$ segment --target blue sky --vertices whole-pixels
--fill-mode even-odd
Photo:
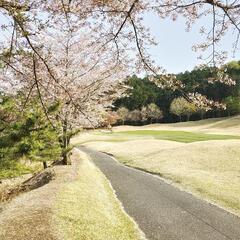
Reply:
[[[174,22],[169,19],[160,19],[152,14],[148,14],[144,16],[144,19],[146,26],[150,27],[152,35],[153,35],[158,43],[158,45],[150,48],[149,51],[156,63],[158,65],[162,67],[171,73],[177,73],[182,72],[188,70],[192,70],[194,66],[198,65],[202,63],[198,58],[199,54],[192,51],[192,46],[197,43],[201,42],[203,38],[199,33],[199,28],[203,25],[207,26],[211,24],[211,19],[207,19],[199,20],[197,24],[195,24],[190,32],[185,31],[186,26],[185,25],[184,19],[180,18]],[[231,46],[234,38],[231,32],[222,40],[220,48],[229,52],[229,56],[228,61],[232,60]],[[240,49],[235,56],[235,60],[240,60]],[[0,23],[3,23],[5,19],[0,15]]]
[[[211,23],[211,19],[207,18],[200,20],[195,24],[190,32],[185,31],[186,28],[185,23],[183,18],[178,18],[178,20],[174,22],[169,19],[160,19],[152,14],[147,14],[144,19],[147,26],[151,26],[151,32],[159,44],[155,47],[152,47],[149,51],[158,65],[163,67],[169,72],[174,73],[178,73],[187,70],[192,70],[194,66],[198,65],[202,63],[197,57],[201,54],[192,51],[192,47],[194,44],[202,42],[204,38],[199,32],[199,30],[202,25],[209,26]],[[230,31],[225,38],[224,38],[219,46],[222,50],[226,50],[229,54],[228,61],[233,60],[232,53],[232,43],[234,39],[233,35]],[[240,60],[240,50],[235,55],[235,60]]]

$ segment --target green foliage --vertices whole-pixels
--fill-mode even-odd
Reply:
[[[182,116],[187,116],[188,121],[189,119],[189,118],[192,114],[197,112],[197,108],[194,104],[189,102],[185,99],[183,97],[179,97],[179,98],[174,99],[171,104],[170,108],[170,112],[180,117],[180,122]]]
[[[147,105],[151,103],[157,103],[159,98],[159,89],[155,84],[151,82],[146,78],[141,79],[136,76],[133,76],[133,77],[129,79],[127,83],[130,87],[129,94],[129,96],[119,99],[114,103],[117,108],[125,106],[127,109],[131,111],[137,109],[141,109],[142,107]]]
[[[25,147],[26,151],[25,150],[25,155],[27,155],[29,159],[34,160],[45,162],[59,160],[60,158],[61,151],[58,140],[56,134],[54,130],[48,126],[46,126],[46,127],[40,130],[32,132],[29,137],[24,139],[21,141],[21,145]]]
[[[28,160],[44,162],[58,160],[60,157],[61,149],[56,132],[47,120],[41,106],[39,106],[38,102],[33,100],[29,101],[27,106],[21,112],[21,97],[17,96],[13,97],[3,97],[0,106],[0,161],[6,163],[1,166],[0,171],[7,168],[14,166],[14,162],[18,165],[18,160],[25,156]]]
[[[184,91],[187,92],[197,92],[203,95],[207,96],[207,98],[220,102],[225,102],[225,99],[230,96],[236,98],[240,97],[240,61],[232,61],[224,66],[226,69],[227,73],[232,79],[236,81],[236,84],[230,86],[219,82],[211,83],[208,80],[216,75],[216,69],[210,67],[196,68],[193,70],[177,74],[177,79],[181,81],[185,86]],[[170,112],[170,107],[172,100],[182,96],[180,92],[177,90],[162,89],[157,87],[153,82],[149,81],[147,77],[143,78],[139,78],[136,76],[131,77],[127,83],[130,87],[128,97],[124,97],[115,101],[116,110],[120,107],[126,107],[130,111],[137,109],[141,109],[152,103],[156,104],[162,111],[164,116],[162,120],[165,122],[175,122],[178,118]],[[200,110],[191,118],[194,120],[202,119],[205,114],[207,118],[214,117],[226,116],[226,113],[234,114],[234,111],[227,111],[215,109],[207,112]],[[187,114],[187,118],[191,115]]]
[[[31,166],[24,163],[17,161],[12,160],[14,161],[5,160],[5,161],[1,159],[0,164],[0,179],[11,178],[19,176],[25,174],[31,173],[36,171],[39,170],[39,166],[37,165],[33,165]]]
[[[226,104],[226,108],[228,112],[229,115],[232,115],[240,113],[240,97],[236,97],[230,96],[224,99],[224,103]]]
[[[232,69],[233,70],[240,71],[240,61],[232,61],[226,64],[227,69]]]

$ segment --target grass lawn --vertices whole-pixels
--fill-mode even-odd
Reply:
[[[72,156],[72,164],[67,166],[59,165],[53,167],[55,174],[54,179],[47,184],[34,190],[19,195],[10,201],[0,205],[0,240],[10,240],[58,240],[56,239],[66,240],[141,240],[145,239],[143,234],[135,223],[125,212],[117,198],[109,182],[98,168],[88,159],[84,153],[74,149]],[[26,180],[22,177],[21,182],[16,182],[17,185]]]
[[[88,160],[85,154],[75,150],[74,156],[82,159],[80,166],[75,174],[76,178],[70,183],[65,184],[60,192],[57,196],[56,211],[57,213],[56,226],[61,234],[61,239],[72,240],[77,240],[81,239],[90,240],[136,240],[145,239],[135,223],[124,211],[116,197],[110,184],[101,171],[96,168],[95,165]]]
[[[164,130],[164,125],[157,124],[157,130],[155,125],[145,126],[140,129],[133,127],[119,127],[115,128],[113,133],[95,132],[91,132],[80,135],[74,139],[74,144],[82,144],[100,151],[108,152],[112,154],[121,162],[127,165],[156,173],[178,185],[180,187],[200,197],[217,204],[239,215],[240,215],[240,137],[236,135],[220,134],[209,134],[206,132],[196,132],[196,126],[205,125],[210,129],[210,125],[219,127],[217,128],[211,127],[211,132],[224,132],[226,128],[231,127],[231,132],[233,132],[235,127],[239,130],[240,122],[235,119],[226,119],[207,122],[178,124],[177,131],[170,131],[176,127],[175,123],[173,128],[169,123],[166,130]],[[194,125],[194,131],[186,130],[186,126],[191,127]],[[180,130],[183,124],[183,131]]]
[[[102,142],[100,141],[107,142],[120,142],[136,140],[149,139],[167,140],[180,142],[187,143],[202,141],[217,140],[240,139],[240,136],[230,135],[214,134],[210,134],[185,131],[155,130],[133,130],[129,131],[124,131],[116,132],[118,131],[110,132],[104,132],[96,131],[86,132],[81,134],[73,139],[72,144],[82,144],[94,141],[97,142],[97,141]]]
[[[168,124],[156,124],[141,126],[119,126],[114,128],[115,131],[119,131],[140,130],[160,130],[179,131],[194,132],[199,133],[216,134],[231,135],[240,136],[240,115],[239,115],[232,117],[207,119],[198,121],[193,121],[176,123]]]
[[[146,170],[150,172],[156,173],[178,185],[186,190],[191,192],[203,198],[215,203],[240,215],[240,193],[239,189],[240,185],[240,140],[224,140],[204,141],[189,143],[184,143],[162,140],[148,139],[146,140],[133,140],[125,142],[91,142],[84,144],[87,146],[97,150],[107,152],[113,154],[118,160],[126,165]]]
[[[162,140],[167,140],[180,142],[189,143],[198,141],[219,140],[236,139],[240,139],[240,136],[226,135],[209,134],[181,131],[177,131],[157,130],[138,130],[134,131],[124,131],[117,133],[113,133],[112,136],[113,140],[115,140],[127,138],[131,137],[135,139],[147,137],[145,138],[152,138]]]

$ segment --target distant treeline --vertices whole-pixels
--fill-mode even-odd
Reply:
[[[192,109],[192,112],[188,110],[186,114],[184,109],[180,110],[180,115],[176,109],[179,103],[182,107],[181,93],[177,90],[162,89],[157,87],[153,82],[149,81],[148,77],[140,78],[136,76],[132,76],[128,81],[128,85],[132,88],[129,89],[129,96],[118,99],[115,103],[115,110],[119,110],[123,112],[127,109],[129,113],[124,120],[125,123],[138,124],[146,123],[146,117],[142,122],[141,117],[136,118],[136,114],[134,114],[135,118],[131,119],[131,113],[139,111],[139,116],[140,116],[140,112],[150,104],[156,104],[162,113],[160,117],[155,121],[160,122],[176,122],[180,120],[186,121],[187,120],[197,120],[207,118],[230,116],[240,113],[240,61],[232,61],[225,65],[226,72],[232,79],[236,81],[236,85],[229,86],[219,82],[211,83],[208,81],[212,74],[212,68],[208,67],[202,68],[201,69],[197,68],[191,71],[192,72],[186,71],[187,72],[177,74],[177,79],[181,81],[186,86],[185,88],[186,92],[197,92],[202,94],[213,100],[226,104],[226,110],[215,109],[206,112],[195,109]]]

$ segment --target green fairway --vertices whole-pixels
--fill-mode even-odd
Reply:
[[[236,136],[228,135],[220,135],[212,134],[198,133],[181,131],[177,131],[155,130],[137,130],[135,131],[126,131],[115,133],[101,133],[101,135],[106,135],[112,137],[107,141],[122,141],[134,138],[134,139],[143,138],[152,138],[160,140],[167,140],[188,143],[200,141],[219,140],[236,139],[240,139],[240,137]]]
[[[96,150],[109,153],[116,157],[119,161],[126,165],[158,174],[176,184],[180,187],[202,198],[212,202],[231,211],[240,215],[240,195],[239,191],[240,181],[239,175],[240,167],[240,154],[239,117],[234,118],[209,120],[194,122],[171,124],[159,124],[140,127],[128,126],[114,127],[113,132],[95,131],[85,132],[74,138],[73,144],[87,146]]]

